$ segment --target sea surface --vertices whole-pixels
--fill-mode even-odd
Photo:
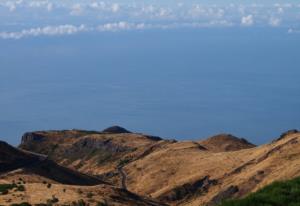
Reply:
[[[265,143],[275,138],[288,129],[300,128],[300,33],[287,33],[287,28],[237,28],[199,28],[122,31],[102,33],[91,32],[59,37],[53,36],[30,37],[17,40],[13,39],[0,39],[0,139],[15,145],[19,144],[22,134],[26,131],[60,129],[85,129],[100,130],[113,125],[119,125],[133,131],[182,140],[203,138],[220,133],[230,133],[239,137],[243,137],[256,144]]]

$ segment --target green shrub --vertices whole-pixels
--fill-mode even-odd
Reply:
[[[12,189],[17,187],[17,185],[15,184],[0,184],[0,193],[3,194],[3,195],[8,193],[8,191]]]
[[[47,185],[47,188],[51,188],[52,186],[51,182],[50,184],[49,182]]]
[[[89,204],[85,202],[85,201],[81,199],[82,200],[80,200],[76,202],[72,202],[72,206],[89,206]]]
[[[22,185],[18,185],[17,187],[17,191],[25,191],[25,187]]]
[[[275,182],[263,188],[256,192],[251,194],[244,198],[237,200],[228,200],[219,205],[222,206],[300,206],[300,178],[296,178],[288,181],[276,182]]]
[[[98,201],[97,206],[107,206],[109,205],[105,202],[99,202]]]
[[[130,159],[124,158],[126,159],[121,159],[118,164],[118,166],[123,166],[129,163],[130,161]]]
[[[87,194],[87,198],[92,198],[94,196],[93,193],[89,192]]]

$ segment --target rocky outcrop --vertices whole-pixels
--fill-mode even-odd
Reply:
[[[169,202],[177,201],[185,199],[197,194],[202,194],[206,192],[212,185],[216,185],[217,183],[217,181],[216,180],[212,180],[208,177],[210,176],[205,176],[205,177],[198,180],[194,182],[190,183],[186,183],[171,190],[163,194],[159,197],[159,200]]]
[[[299,131],[295,129],[291,129],[293,130],[289,130],[281,134],[280,137],[273,141],[273,143],[279,141],[283,139],[289,135],[295,134],[300,132]]]
[[[21,144],[27,144],[33,142],[39,142],[45,140],[45,136],[44,135],[33,132],[29,132],[25,133],[22,137]]]
[[[131,133],[131,132],[122,127],[118,126],[111,126],[113,127],[109,127],[105,129],[102,131],[103,133],[114,134],[127,133]]]

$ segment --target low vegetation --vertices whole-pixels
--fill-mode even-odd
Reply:
[[[299,177],[288,181],[276,182],[275,182],[252,194],[242,199],[236,200],[230,200],[226,201],[219,206],[300,206],[300,179]]]
[[[9,190],[13,190],[11,189],[16,188],[19,187],[15,184],[0,184],[0,194],[4,195],[8,194]]]

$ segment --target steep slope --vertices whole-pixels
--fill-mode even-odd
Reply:
[[[4,142],[0,142],[0,205],[5,205],[18,204],[25,202],[33,205],[37,204],[58,205],[83,205],[84,202],[90,205],[124,205],[133,206],[137,205],[146,206],[160,206],[165,205],[149,198],[145,198],[134,194],[125,190],[110,185],[94,177],[80,173],[75,171],[58,165],[47,158],[47,156],[21,150],[13,147]]]
[[[96,185],[104,182],[98,179],[91,176],[86,175],[67,168],[65,168],[48,159],[47,160],[47,156],[28,152],[17,149],[11,146],[4,142],[0,142],[0,174],[4,174],[10,172],[14,170],[21,169],[23,173],[27,173],[34,174],[50,179],[57,182],[65,184],[86,185]]]

